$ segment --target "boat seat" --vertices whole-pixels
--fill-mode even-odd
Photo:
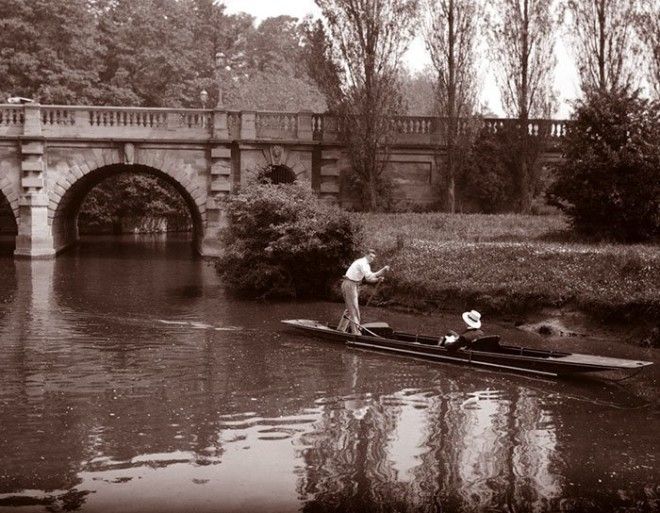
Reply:
[[[485,336],[478,338],[471,343],[469,348],[473,350],[488,351],[496,351],[500,349],[500,336],[496,335],[491,335],[489,336]]]
[[[388,323],[384,322],[373,322],[367,323],[362,324],[362,327],[367,329],[371,332],[378,336],[387,337],[393,335],[393,330]]]

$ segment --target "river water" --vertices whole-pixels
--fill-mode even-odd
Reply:
[[[31,262],[0,258],[0,511],[242,512],[417,511],[658,511],[658,364],[644,377],[617,385],[595,380],[555,381],[358,351],[284,332],[278,320],[289,318],[337,319],[342,306],[331,303],[272,303],[237,301],[226,296],[212,266],[194,257],[188,241],[132,236],[120,239],[93,239],[51,261]],[[654,361],[655,351],[612,340],[586,338],[543,341],[557,347]],[[442,333],[447,326],[457,327],[458,316],[420,316],[367,307],[364,317],[414,331],[423,324],[427,331]],[[517,342],[542,343],[502,323],[492,323],[491,330]]]

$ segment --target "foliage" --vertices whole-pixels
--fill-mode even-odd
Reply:
[[[635,14],[635,26],[638,37],[644,48],[646,56],[648,75],[647,79],[650,86],[651,92],[655,94],[655,98],[660,100],[660,4],[655,0],[640,0],[638,10]]]
[[[253,183],[248,187],[231,196],[227,204],[228,226],[223,235],[224,253],[217,263],[217,268],[229,290],[237,294],[253,297],[318,297],[328,292],[356,252],[359,238],[359,230],[346,213],[323,203],[315,197],[308,184],[279,185],[273,184]]]
[[[484,213],[490,213],[505,212],[514,210],[515,188],[512,171],[515,167],[515,155],[508,146],[511,134],[501,131],[495,134],[483,132],[476,138],[470,152],[470,163],[458,177],[458,186],[461,198],[467,198],[477,204]]]
[[[376,0],[366,0],[358,6],[351,0],[316,0],[328,25],[331,38],[340,56],[343,69],[341,96],[331,103],[338,105],[342,137],[347,148],[354,175],[360,187],[363,209],[374,210],[381,206],[383,182],[382,177],[388,161],[388,144],[395,128],[390,118],[403,112],[403,104],[398,85],[398,65],[411,37],[416,16],[417,0],[391,0],[387,2]]]
[[[292,65],[288,63],[282,63],[276,68],[268,66],[263,70],[255,70],[247,76],[237,80],[228,99],[227,103],[232,109],[247,110],[272,110],[289,112],[303,110],[322,112],[326,110],[327,106],[325,99],[314,82],[305,75],[296,76]]]
[[[660,234],[660,101],[653,102],[620,91],[595,95],[579,105],[564,141],[564,160],[557,165],[557,179],[550,192],[550,199],[570,216],[577,231],[595,236],[627,241],[656,239]]]
[[[535,174],[538,168],[536,144],[528,132],[528,120],[532,117],[540,117],[549,110],[548,105],[553,101],[552,77],[556,63],[554,51],[554,30],[559,22],[559,14],[556,10],[556,2],[540,0],[490,0],[488,35],[492,58],[497,70],[496,76],[499,86],[505,111],[518,119],[518,135],[511,141],[516,144],[510,151],[518,154],[515,163],[515,180],[517,187],[516,208],[525,214],[531,210],[535,181]]]
[[[296,18],[288,16],[279,16],[264,20],[258,27],[247,30],[244,36],[246,40],[245,47],[246,64],[237,63],[235,59],[224,72],[224,79],[231,79],[230,83],[227,103],[231,108],[291,111],[305,110],[324,111],[328,107],[318,82],[313,79],[306,63],[313,49],[308,46],[308,22],[298,23]]]
[[[0,191],[0,240],[2,235],[9,233],[11,234],[15,234],[17,230],[16,222],[15,217],[10,204],[4,194]]]
[[[459,119],[473,115],[477,93],[476,53],[478,25],[483,13],[481,5],[471,0],[425,0],[424,27],[424,37],[436,75],[437,113],[444,118],[444,145],[446,149],[446,162],[445,185],[447,193],[446,204],[450,212],[455,212],[455,182],[460,169],[460,156],[466,141],[458,141],[462,137]]]
[[[79,215],[79,224],[81,231],[92,232],[103,232],[112,230],[120,223],[122,218],[129,216],[133,218],[166,217],[175,224],[187,225],[190,218],[189,210],[180,194],[172,185],[160,178],[146,174],[122,173],[107,178],[91,190],[86,197],[81,207]]]
[[[518,212],[526,211],[522,205],[521,198],[528,194],[530,203],[543,192],[542,172],[539,157],[546,143],[544,135],[540,133],[534,137],[525,137],[516,122],[508,121],[499,125],[496,130],[483,125],[479,131],[476,127],[480,118],[474,118],[473,127],[467,126],[457,141],[456,179],[457,191],[457,204],[462,208],[475,209],[485,213]],[[523,168],[527,174],[526,183],[521,175]],[[523,158],[526,162],[526,167],[523,166]],[[529,189],[523,192],[523,186]]]
[[[336,111],[338,107],[337,103],[341,97],[342,70],[335,57],[332,43],[321,20],[314,21],[310,18],[305,18],[301,24],[303,57],[307,73],[315,82],[317,86],[324,96],[330,110]]]
[[[0,0],[0,94],[5,98],[12,95],[40,98],[42,102],[57,103],[94,102],[97,97],[96,87],[99,81],[99,66],[97,56],[100,50],[95,34],[95,20],[86,0]]]
[[[202,107],[200,96],[202,90],[208,91],[208,107],[216,106],[220,81],[229,107],[286,110],[325,109],[321,80],[314,76],[309,64],[327,49],[327,37],[321,27],[286,16],[266,19],[255,27],[254,18],[245,14],[226,15],[224,4],[211,0],[6,0],[0,0],[0,93],[3,98],[14,95],[31,97],[43,103],[117,105],[155,107]]]
[[[623,88],[635,87],[639,73],[639,63],[640,50],[634,38],[634,29],[635,3],[628,0],[594,0],[587,2],[580,0],[567,0],[565,6],[569,13],[569,34],[575,48],[582,89],[589,95],[594,91],[613,91]]]
[[[556,63],[554,48],[554,31],[559,21],[555,1],[535,0],[489,0],[488,42],[490,47],[490,56],[494,65],[504,108],[508,115],[524,121],[531,117],[541,117],[545,110],[545,104],[551,95],[551,82]]]
[[[472,0],[424,0],[424,37],[433,65],[437,82],[437,112],[440,116],[455,119],[472,115],[475,109],[474,101],[477,95],[476,49],[478,41],[478,23],[483,14],[481,6]]]
[[[99,15],[100,39],[103,45],[101,78],[107,86],[104,99],[109,103],[147,106],[186,105],[185,82],[191,78],[191,62],[198,62],[193,53],[193,31],[188,19],[188,7],[192,7],[192,2],[177,2],[173,0],[145,0],[138,2],[127,0],[105,0]]]
[[[400,73],[401,92],[406,115],[413,116],[437,116],[437,111],[434,72],[428,67],[414,74],[407,70],[402,70]]]

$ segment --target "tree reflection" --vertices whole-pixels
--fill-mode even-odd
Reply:
[[[426,398],[426,407],[414,406],[421,415],[420,423],[401,434],[413,438],[421,436],[420,445],[408,444],[409,454],[395,453],[388,442],[399,428],[397,423],[404,419],[401,406],[391,406],[392,396],[370,397],[340,401],[325,409],[311,434],[305,436],[303,442],[307,447],[304,454],[306,472],[300,483],[300,492],[306,501],[305,511],[485,511],[496,510],[525,511],[550,511],[556,509],[562,489],[558,474],[561,470],[552,418],[538,397],[523,388],[508,396],[498,391],[483,391],[467,394],[459,392],[450,380],[444,393]],[[409,471],[413,478],[396,473],[397,459],[417,462]]]

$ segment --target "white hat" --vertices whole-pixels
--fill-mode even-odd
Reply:
[[[481,327],[481,315],[477,310],[472,310],[469,312],[465,312],[462,314],[462,318],[469,327],[477,329]]]

